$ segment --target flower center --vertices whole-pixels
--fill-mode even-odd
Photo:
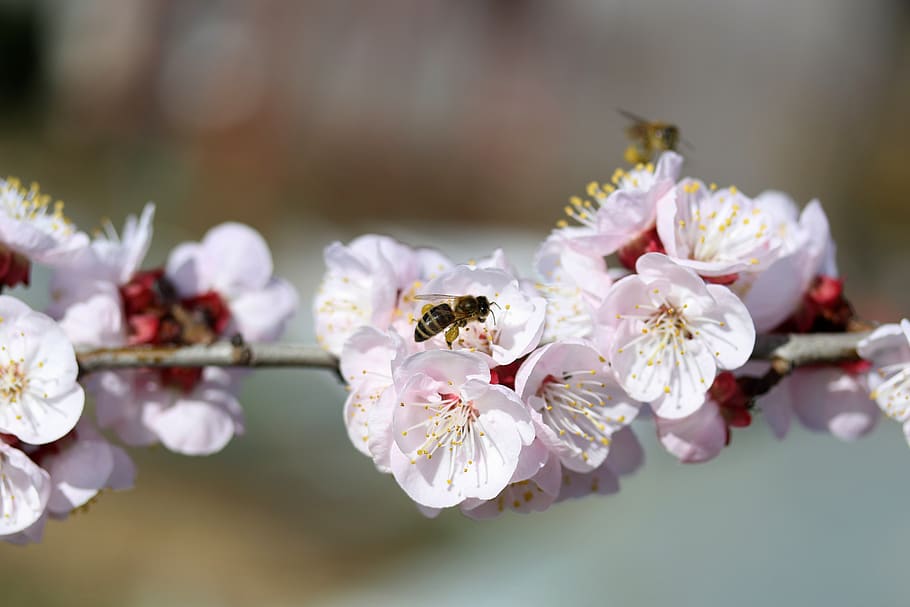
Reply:
[[[426,456],[429,460],[438,449],[447,447],[451,450],[464,444],[465,437],[470,434],[478,413],[473,401],[465,402],[461,400],[459,396],[452,394],[444,394],[438,403],[427,403],[425,406],[430,413],[428,421],[423,424],[426,430],[425,435],[426,440],[417,451],[417,456]]]
[[[460,329],[458,337],[454,343],[464,349],[471,351],[479,351],[488,354],[492,354],[492,345],[498,341],[499,331],[495,326],[491,328],[486,326],[486,324],[475,320]]]
[[[582,289],[558,282],[546,283],[539,283],[535,285],[536,290],[547,300],[545,334],[544,341],[551,341],[558,338],[575,337],[586,337],[591,333],[593,322],[591,316],[582,300]]]
[[[693,335],[686,317],[681,309],[666,302],[659,306],[656,310],[646,321],[646,326],[643,330],[643,334],[651,331],[672,336],[674,339],[679,338],[692,339]]]
[[[422,406],[429,414],[429,418],[402,432],[405,437],[411,431],[423,429],[425,439],[415,452],[416,457],[425,457],[431,461],[436,454],[448,456],[449,468],[446,481],[451,486],[457,472],[468,473],[471,467],[475,465],[478,454],[482,454],[496,444],[486,443],[486,434],[479,419],[479,412],[473,401],[463,401],[457,394],[440,394],[441,400],[437,402],[423,403],[415,403],[414,406]],[[411,463],[415,464],[417,460],[412,458]]]
[[[15,362],[12,362],[5,366],[0,366],[0,398],[8,403],[14,403],[18,402],[21,396],[28,386],[28,380],[20,364]]]
[[[597,374],[595,370],[565,371],[560,378],[548,374],[537,393],[546,403],[542,415],[545,424],[551,427],[561,436],[572,435],[590,443],[597,442],[605,446],[610,445],[611,424],[621,424],[625,422],[625,416],[613,418],[604,414],[600,409],[607,406],[608,401],[612,401],[614,396],[602,392],[608,386]],[[588,456],[584,449],[576,445],[576,449],[587,462]]]
[[[688,342],[700,338],[699,323],[711,323],[723,328],[726,323],[711,318],[691,315],[687,304],[678,305],[665,301],[660,305],[636,304],[635,309],[644,312],[641,316],[633,314],[617,315],[619,319],[637,320],[642,322],[641,334],[619,349],[620,353],[629,348],[634,348],[638,358],[645,362],[645,367],[653,370],[656,367],[670,365],[676,367],[683,367],[689,372],[694,372],[697,376],[698,382],[707,388],[707,379],[697,365],[690,365],[690,359]],[[631,379],[639,381],[647,381],[648,377],[632,374]],[[664,392],[669,395],[671,388],[664,385]]]
[[[751,265],[759,265],[759,260],[753,256],[755,251],[769,242],[772,236],[765,213],[759,207],[743,208],[736,188],[731,186],[728,192],[717,192],[710,197],[700,202],[694,203],[691,209],[691,221],[678,220],[676,230],[679,239],[690,244],[690,259],[702,261],[729,261],[747,259]],[[700,182],[687,182],[682,187],[686,193],[693,194],[701,188]]]
[[[883,378],[888,378],[869,395],[872,399],[877,400],[887,416],[901,420],[905,418],[910,401],[910,363],[899,363],[880,368],[877,372]]]
[[[120,288],[128,329],[128,341],[130,345],[183,345],[210,344],[223,334],[230,321],[230,311],[225,301],[214,291],[187,298],[179,298],[172,284],[165,277],[162,268],[136,273],[131,280]],[[186,369],[165,368],[159,370],[161,382],[186,392],[190,392],[202,376],[202,368]]]

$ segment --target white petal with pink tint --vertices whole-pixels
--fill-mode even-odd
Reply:
[[[327,269],[314,301],[314,313],[317,339],[322,347],[339,356],[344,343],[351,334],[363,325],[370,325],[384,331],[391,323],[397,302],[398,288],[396,273],[390,263],[381,257],[368,257],[359,253],[353,245],[348,247],[336,242],[326,248],[324,254]]]
[[[870,396],[887,416],[901,422],[910,421],[910,321],[903,319],[900,324],[890,324],[879,327],[869,336],[860,342],[857,349],[860,356],[871,362],[873,366],[867,377],[871,390]]]
[[[226,330],[227,335],[238,331],[248,341],[276,341],[284,332],[288,323],[296,312],[299,302],[297,291],[291,284],[280,278],[272,277],[263,288],[242,293],[228,303],[232,317],[231,324]]]
[[[237,223],[224,223],[209,230],[200,243],[187,243],[174,250],[167,261],[166,274],[181,296],[192,296],[212,290],[216,291],[229,300],[247,291],[265,288],[272,275],[273,267],[271,254],[267,244],[260,234],[248,226]]]
[[[726,288],[715,285],[706,285],[693,270],[677,265],[663,255],[652,253],[640,257],[636,265],[638,272],[617,282],[597,313],[599,324],[594,335],[601,351],[608,352],[612,366],[622,386],[633,399],[650,403],[659,416],[671,419],[687,417],[701,406],[718,368],[733,369],[747,362],[754,346],[755,331],[745,306]]]
[[[657,207],[657,229],[668,256],[678,263],[691,268],[703,276],[719,277],[744,272],[762,271],[777,258],[779,246],[772,230],[773,218],[754,201],[734,189],[711,192],[699,181],[687,179],[676,186],[676,197],[663,197]]]
[[[572,247],[569,239],[559,232],[555,232],[539,247],[535,257],[535,268],[541,280],[534,287],[547,300],[546,315],[546,324],[542,340],[546,342],[562,339],[580,338],[589,336],[593,328],[593,310],[599,306],[613,282],[603,257],[585,254]]]
[[[545,446],[538,440],[522,451],[518,467],[512,480],[498,496],[490,500],[466,499],[460,506],[463,513],[471,518],[483,520],[496,517],[507,509],[524,514],[546,510],[558,497],[561,481],[559,460],[556,456],[548,452]]]
[[[201,380],[189,392],[163,385],[159,374],[152,370],[143,369],[101,373],[90,376],[87,387],[95,397],[97,404],[98,422],[101,427],[113,429],[121,440],[132,446],[150,445],[159,442],[172,451],[188,455],[207,455],[222,450],[232,437],[242,435],[245,429],[242,410],[234,395],[235,390],[230,373],[222,369],[207,366]]]
[[[350,393],[344,405],[344,421],[352,444],[365,455],[373,457],[379,467],[388,470],[388,448],[380,447],[392,441],[390,430],[393,407],[396,401],[393,385],[393,371],[405,356],[405,346],[402,338],[393,332],[383,332],[371,327],[361,327],[345,343],[340,360],[340,369],[342,376],[349,385]],[[377,457],[370,447],[377,444],[382,454]]]
[[[17,180],[8,180],[0,179],[0,242],[13,250],[34,261],[51,265],[55,265],[66,262],[88,246],[88,236],[78,231],[63,214],[63,202],[53,203],[48,196],[41,194],[36,183],[27,189],[23,188]]]
[[[490,375],[482,356],[452,351],[429,351],[410,356],[395,374],[399,402],[393,417],[394,444],[391,453],[391,468],[397,481],[413,500],[424,506],[435,508],[454,506],[468,498],[491,499],[500,493],[510,481],[517,467],[522,448],[531,444],[535,435],[529,410],[513,391],[498,385],[489,385]]]
[[[0,372],[0,431],[14,435],[25,442],[40,444],[51,442],[63,436],[75,426],[82,413],[85,393],[76,381],[78,370],[73,347],[60,327],[48,317],[32,310],[25,304],[10,296],[0,296]]]
[[[186,455],[209,455],[222,450],[235,435],[240,435],[244,432],[243,413],[238,402],[231,392],[219,385],[202,382],[190,394],[177,397],[171,406],[161,411],[148,421],[149,428],[156,433],[162,444],[172,451]]]
[[[864,378],[859,375],[848,373],[837,367],[807,368],[798,370],[790,376],[789,381],[794,413],[809,430],[829,432],[842,440],[853,441],[870,432],[875,426],[881,414],[875,403],[868,398],[868,389]]]
[[[126,340],[121,296],[117,287],[114,283],[102,281],[88,281],[84,283],[85,291],[69,294],[74,296],[67,305],[53,306],[51,314],[58,318],[59,325],[69,339],[78,348],[93,348],[112,347],[124,344]]]
[[[281,335],[297,308],[298,297],[291,283],[272,275],[273,267],[272,257],[267,244],[259,233],[246,225],[235,223],[225,223],[211,229],[200,243],[185,243],[176,247],[168,259],[165,275],[181,297],[199,296],[213,291],[225,301],[231,313],[231,321],[225,332],[229,334],[238,332],[248,341],[273,341]]]
[[[56,517],[66,516],[74,509],[87,503],[106,487],[115,470],[116,458],[115,450],[120,450],[110,444],[99,435],[83,436],[77,433],[77,438],[64,444],[60,452],[51,454],[42,460],[42,465],[50,475],[53,486],[48,504],[48,511]]]
[[[630,399],[619,385],[605,359],[589,344],[579,341],[563,341],[544,346],[531,354],[521,367],[516,377],[515,388],[521,398],[541,414],[541,423],[550,431],[542,434],[541,438],[567,468],[582,472],[593,470],[602,464],[609,452],[613,433],[632,422],[638,412],[640,404]]]
[[[561,473],[561,485],[557,501],[563,501],[595,494],[602,495],[610,495],[619,492],[619,477],[635,473],[644,463],[644,452],[630,426],[615,432],[610,452],[605,462],[595,470],[584,473],[574,471],[564,468]]]
[[[675,419],[656,418],[656,422],[659,440],[665,449],[684,463],[699,463],[707,461],[717,456],[726,444],[727,436],[727,429],[725,421],[716,403],[709,399],[702,407],[687,417]]]
[[[656,165],[640,165],[629,171],[616,170],[609,185],[593,182],[587,186],[587,194],[594,202],[573,196],[565,210],[570,218],[580,223],[582,227],[565,227],[557,232],[567,238],[571,246],[590,255],[602,256],[610,255],[654,226],[657,202],[664,197],[676,197],[673,187],[679,176],[683,158],[674,152],[664,152]]]
[[[0,441],[0,515],[0,536],[6,536],[18,533],[32,526],[42,515],[47,504],[51,488],[49,475],[22,452]]]

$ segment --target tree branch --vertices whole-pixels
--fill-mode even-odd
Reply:
[[[322,368],[337,371],[338,359],[314,345],[294,344],[251,344],[219,342],[213,344],[182,347],[126,347],[80,351],[77,354],[81,375],[104,370],[150,367],[201,367],[208,366],[253,368],[258,367]],[[856,346],[869,332],[856,333],[792,335],[763,335],[758,337],[751,359],[770,361],[778,374],[784,375],[797,366],[857,360]]]
[[[208,366],[231,367],[288,367],[337,369],[338,361],[336,357],[316,346],[299,344],[236,344],[228,342],[218,342],[213,344],[180,347],[168,346],[141,346],[91,350],[76,352],[81,375],[103,370],[148,367],[203,367]]]

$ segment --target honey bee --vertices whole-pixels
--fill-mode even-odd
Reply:
[[[416,342],[425,341],[444,331],[447,345],[450,349],[457,339],[461,328],[465,327],[469,322],[476,321],[483,323],[492,312],[491,307],[498,306],[495,302],[491,302],[484,296],[466,295],[462,296],[431,294],[415,295],[414,299],[434,301],[439,302],[426,304],[422,310],[422,315],[415,328],[414,338]]]
[[[627,111],[619,109],[620,114],[632,122],[626,129],[626,135],[633,143],[625,150],[625,160],[631,164],[647,163],[651,161],[654,153],[658,151],[676,150],[680,142],[686,143],[680,136],[679,128],[675,125],[664,122],[651,121]]]

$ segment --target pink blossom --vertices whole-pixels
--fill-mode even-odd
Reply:
[[[33,523],[17,533],[2,537],[6,542],[23,544],[41,541],[47,518],[65,519],[74,509],[84,506],[94,499],[105,489],[122,490],[131,488],[135,477],[135,466],[123,450],[107,442],[84,418],[71,433],[51,443],[39,446],[21,443],[13,443],[28,459],[21,462],[28,467],[38,466],[41,472],[35,478],[47,483],[48,494],[41,513]],[[14,447],[0,442],[8,450]]]
[[[151,243],[155,206],[150,203],[145,206],[140,217],[128,216],[121,236],[108,221],[102,233],[94,237],[89,246],[75,254],[64,266],[54,272],[51,285],[53,300],[48,313],[58,319],[66,334],[77,346],[90,348],[124,345],[127,329],[124,325],[120,288],[128,283],[140,268]]]
[[[358,327],[369,325],[381,330],[387,329],[411,307],[409,297],[421,287],[423,282],[447,270],[452,265],[444,256],[430,249],[412,249],[388,237],[375,235],[364,235],[346,245],[336,242],[326,248],[324,254],[327,269],[314,302],[314,310],[317,339],[322,347],[339,356],[344,343]]]
[[[569,239],[559,232],[554,232],[540,247],[535,256],[535,267],[540,280],[534,287],[547,300],[545,329],[541,340],[546,342],[562,339],[589,337],[593,329],[593,312],[602,302],[613,282],[603,257],[586,254],[573,248]]]
[[[564,226],[560,231],[578,249],[593,255],[604,256],[619,251],[624,247],[642,248],[642,244],[635,244],[654,227],[658,201],[667,196],[675,196],[673,187],[679,177],[683,161],[682,157],[673,152],[664,152],[659,159],[656,167],[650,164],[637,166],[631,171],[616,170],[609,184],[590,183],[586,192],[594,202],[574,196],[565,210],[568,216],[579,223],[581,227]]]
[[[880,412],[868,398],[868,387],[864,376],[860,373],[850,372],[841,367],[801,368],[789,378],[793,410],[799,420],[810,430],[828,432],[842,440],[849,441],[855,440],[870,432],[875,426],[880,416]]]
[[[873,430],[881,414],[873,402],[868,399],[867,383],[862,372],[853,365],[827,367],[802,367],[785,377],[766,394],[758,398],[758,406],[775,436],[780,439],[786,436],[794,418],[810,431],[828,433],[844,441],[854,441]],[[760,375],[767,368],[767,364],[751,362],[747,367],[749,375]]]
[[[403,339],[393,331],[383,332],[371,327],[360,327],[345,343],[340,360],[340,369],[342,376],[348,383],[350,392],[344,406],[344,419],[350,440],[361,453],[373,458],[375,464],[382,472],[390,472],[390,449],[393,438],[391,428],[392,418],[397,401],[393,381],[393,374],[406,355],[406,347]]]
[[[466,499],[460,506],[462,512],[469,517],[482,520],[496,517],[507,509],[521,513],[542,512],[555,502],[559,494],[561,482],[560,465],[557,456],[549,452],[539,439],[534,441],[530,447],[522,450],[517,468],[510,483],[494,499],[482,500],[474,498]]]
[[[535,437],[530,411],[512,390],[499,385],[491,385],[489,368],[483,356],[458,351],[436,350],[415,354],[404,361],[395,376],[395,387],[398,399],[392,422],[394,441],[391,454],[392,472],[397,482],[414,501],[429,508],[442,508],[456,505],[470,498],[485,500],[494,498],[510,483],[517,468],[522,450],[531,445]]]
[[[272,258],[264,239],[252,229],[238,224],[224,224],[209,231],[200,243],[186,243],[176,248],[168,260],[167,269],[133,273],[127,282],[120,284],[98,280],[90,283],[98,290],[87,298],[72,297],[63,312],[63,325],[82,342],[110,346],[130,344],[182,344],[205,343],[220,336],[239,334],[249,341],[270,341],[278,338],[297,307],[297,294],[287,282],[272,275]],[[129,445],[148,445],[159,441],[173,451],[190,455],[206,455],[222,449],[233,436],[243,433],[243,413],[236,399],[238,373],[215,368],[118,371],[104,372],[90,377],[85,384],[96,395],[99,425],[113,429]],[[104,266],[119,269],[106,275],[109,280],[121,280],[128,269],[136,270],[150,235],[150,211],[146,212],[140,222],[129,220],[121,246],[113,246],[113,235],[97,249],[108,252]],[[193,319],[195,333],[182,326],[177,316]]]
[[[638,413],[640,404],[631,400],[620,387],[606,360],[590,344],[580,341],[561,341],[541,347],[529,356],[517,374],[515,384],[516,391],[527,404],[540,413],[542,429],[537,430],[540,440],[557,456],[564,467],[581,472],[588,472],[600,466],[608,456],[613,433],[631,423]]]
[[[67,263],[65,272],[57,272],[55,276],[55,289],[68,288],[88,278],[105,281],[119,285],[126,284],[141,267],[152,241],[155,207],[154,203],[147,203],[139,216],[131,215],[126,218],[122,232],[118,233],[112,224],[106,220],[103,224],[103,230],[94,236],[88,247],[82,250]]]
[[[700,463],[715,458],[724,447],[730,443],[732,427],[747,427],[751,425],[754,396],[743,384],[743,378],[737,377],[733,372],[725,371],[718,374],[709,390],[706,403],[694,413],[684,418],[676,419],[666,419],[655,416],[659,439],[668,452],[677,457],[682,463]]]
[[[676,196],[666,196],[659,201],[657,211],[657,231],[668,256],[679,264],[695,270],[699,275],[719,279],[735,278],[738,273],[759,271],[769,266],[778,256],[778,246],[772,230],[772,217],[755,202],[734,188],[712,191],[698,180],[685,179],[676,186]]]
[[[641,257],[636,266],[638,273],[618,280],[598,312],[597,340],[603,352],[609,352],[610,361],[622,386],[633,399],[651,404],[657,415],[671,420],[686,417],[700,408],[718,369],[735,369],[747,361],[754,347],[755,330],[747,310],[740,300],[726,287],[705,283],[693,270],[677,265],[663,255],[651,253]]]
[[[33,184],[26,190],[16,178],[0,180],[0,288],[29,282],[29,265],[31,261],[52,265],[59,264],[88,245],[88,237],[76,229],[70,220],[63,215],[63,202],[52,203],[51,197],[41,193],[38,184]]]
[[[5,536],[0,535],[0,539],[7,543],[17,545],[25,545],[35,543],[39,543],[43,540],[45,527],[48,517],[46,508],[43,514],[31,525],[25,529],[17,533]]]
[[[709,398],[704,405],[686,417],[674,419],[655,418],[659,440],[666,450],[684,463],[700,463],[715,458],[727,443],[728,429],[717,402]]]
[[[868,375],[868,383],[871,390],[869,396],[887,416],[903,424],[905,434],[910,442],[910,321],[904,319],[898,324],[887,324],[879,327],[859,344],[858,351],[861,356],[872,363],[872,368]]]
[[[474,268],[461,264],[425,284],[420,293],[486,296],[493,310],[483,323],[474,320],[461,329],[453,347],[482,353],[491,359],[491,366],[508,364],[529,353],[539,344],[544,328],[547,302],[541,297],[529,295],[514,275],[499,269]],[[427,348],[447,348],[443,334],[426,342]],[[418,300],[411,315],[415,326],[425,301]]]
[[[0,537],[13,536],[33,526],[43,516],[51,491],[51,483],[48,473],[37,465],[23,452],[0,441],[0,474],[3,480],[0,484]]]
[[[135,466],[124,450],[111,444],[84,419],[72,432],[53,444],[29,452],[31,457],[50,475],[51,491],[47,505],[48,515],[59,519],[64,518],[75,509],[87,504],[104,489],[123,490],[131,488],[135,478]]]
[[[0,432],[14,435],[21,440],[34,444],[44,444],[60,438],[74,427],[82,414],[85,393],[77,381],[78,368],[73,347],[61,329],[48,317],[32,310],[25,304],[10,296],[0,296],[0,372]]]
[[[187,389],[164,383],[158,370],[145,369],[122,371],[106,371],[91,375],[86,381],[87,390],[95,394],[99,426],[114,430],[122,441],[133,446],[151,445],[160,442],[171,451],[187,455],[208,455],[222,450],[234,436],[242,435],[245,430],[243,412],[235,396],[237,386],[230,372],[220,368],[206,367],[198,378],[194,377]]]
[[[795,203],[783,193],[770,191],[760,194],[754,202],[768,213],[771,219],[771,231],[779,248],[779,257],[766,270],[756,273],[743,273],[731,287],[743,300],[752,315],[757,331],[766,332],[776,328],[795,312],[817,276],[837,277],[837,269],[834,258],[835,248],[824,211],[818,201],[812,200],[800,214]]]
[[[298,301],[296,290],[286,281],[273,275],[272,257],[267,244],[260,234],[248,226],[235,223],[225,223],[211,229],[200,243],[186,243],[179,246],[171,253],[167,263],[165,274],[180,298],[192,298],[214,293],[224,300],[230,310],[230,322],[223,332],[228,335],[239,333],[248,341],[274,341],[280,337],[290,319],[296,312]]]
[[[491,254],[476,261],[472,260],[465,264],[473,268],[488,269],[496,269],[504,271],[514,276],[518,277],[518,271],[506,254],[502,248],[495,248]]]
[[[588,472],[579,472],[564,468],[561,473],[562,481],[557,502],[579,498],[594,494],[609,495],[619,492],[620,477],[635,473],[644,464],[644,451],[630,426],[626,427],[613,434],[611,449],[605,461],[597,468]]]

